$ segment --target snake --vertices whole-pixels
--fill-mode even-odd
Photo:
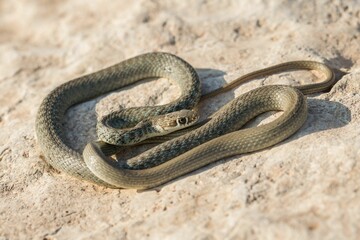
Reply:
[[[50,92],[41,103],[37,113],[35,127],[37,139],[46,160],[53,168],[77,178],[111,188],[123,188],[146,189],[157,187],[195,170],[227,157],[257,151],[274,145],[288,138],[301,128],[307,117],[307,103],[305,94],[312,94],[330,89],[335,82],[335,75],[331,68],[320,62],[302,60],[282,63],[246,74],[216,90],[207,94],[201,94],[200,81],[196,70],[182,58],[166,52],[152,52],[136,56],[96,72],[82,76],[60,85]],[[180,86],[181,94],[177,99],[167,104],[156,106],[133,107],[121,111],[120,118],[117,113],[111,113],[101,122],[111,129],[113,124],[133,127],[133,123],[139,122],[141,126],[149,127],[149,122],[163,122],[176,130],[193,125],[174,137],[120,164],[109,157],[124,146],[116,146],[100,140],[88,143],[82,152],[76,150],[66,141],[63,123],[66,112],[70,107],[139,81],[153,77],[170,79]],[[321,72],[324,76],[324,81],[300,86],[278,85],[261,86],[243,94],[229,102],[205,121],[194,123],[198,118],[198,103],[236,87],[248,80],[291,70],[313,70]],[[270,111],[282,111],[281,115],[272,122],[255,127],[240,129],[249,121],[259,115]],[[142,138],[137,130],[124,138]],[[167,127],[151,126],[160,132]],[[169,117],[172,121],[165,121],[163,116]],[[103,130],[102,135],[108,135],[107,130]],[[150,130],[142,130],[146,135]],[[135,145],[143,140],[135,140]]]

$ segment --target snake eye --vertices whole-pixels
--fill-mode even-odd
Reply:
[[[185,117],[181,117],[177,119],[177,121],[178,125],[182,125],[187,124],[188,120],[189,119]]]

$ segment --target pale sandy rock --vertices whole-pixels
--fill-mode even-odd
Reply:
[[[359,68],[360,36],[359,32],[360,4],[355,1],[201,1],[86,1],[82,0],[62,1],[18,1],[0,1],[0,239],[356,239],[360,234],[360,80]],[[69,177],[54,170],[44,160],[34,134],[34,121],[38,106],[47,93],[60,84],[78,76],[95,71],[141,53],[152,51],[167,51],[183,57],[197,69],[203,83],[203,91],[210,91],[248,72],[285,61],[304,59],[321,61],[339,70],[337,83],[330,92],[309,97],[309,116],[307,122],[293,137],[269,149],[220,161],[156,189],[144,192],[107,189]],[[65,125],[70,143],[78,149],[96,137],[94,127],[97,116],[122,107],[162,104],[174,100],[179,93],[175,85],[165,79],[161,79],[128,88],[77,106],[69,111]],[[205,117],[236,96],[257,86],[275,83],[287,83],[292,84],[308,82],[312,79],[311,74],[303,72],[281,74],[252,82],[202,105]]]

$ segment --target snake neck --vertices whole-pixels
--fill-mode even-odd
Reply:
[[[106,138],[106,142],[113,145],[124,146],[129,146],[134,145],[147,139],[156,136],[158,136],[160,133],[159,129],[155,128],[149,120],[144,120],[134,126],[131,126],[131,128],[117,129],[110,129],[112,134],[110,136],[104,131],[103,131],[99,133],[98,134],[99,139],[101,140]],[[102,136],[105,135],[107,136]]]

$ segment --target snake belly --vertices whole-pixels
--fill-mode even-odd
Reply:
[[[321,83],[301,86],[297,88],[279,85],[261,87],[244,94],[230,102],[213,115],[211,120],[204,125],[184,135],[159,145],[130,160],[130,169],[120,168],[113,161],[108,159],[102,150],[101,143],[95,142],[90,143],[85,147],[82,158],[81,153],[74,151],[64,140],[61,121],[67,109],[73,105],[87,100],[147,77],[163,77],[174,79],[179,83],[182,93],[179,99],[164,106],[135,108],[129,110],[134,118],[141,120],[148,117],[185,108],[190,109],[196,105],[200,96],[199,80],[194,69],[184,61],[173,55],[165,53],[150,53],[127,60],[107,69],[79,78],[64,84],[57,88],[46,97],[39,109],[36,124],[36,130],[38,139],[48,162],[55,168],[77,177],[103,185],[112,187],[145,189],[157,186],[222,158],[265,148],[273,145],[289,137],[301,127],[306,120],[307,112],[306,98],[302,93],[311,93],[323,90],[332,85],[334,81],[334,76],[331,70],[321,63],[306,61],[289,62],[271,67],[248,74],[218,91],[220,93],[244,81],[260,76],[293,69],[303,69],[318,70],[325,73],[326,80]],[[261,113],[274,110],[283,111],[282,115],[273,122],[254,128],[238,130],[244,124]]]

